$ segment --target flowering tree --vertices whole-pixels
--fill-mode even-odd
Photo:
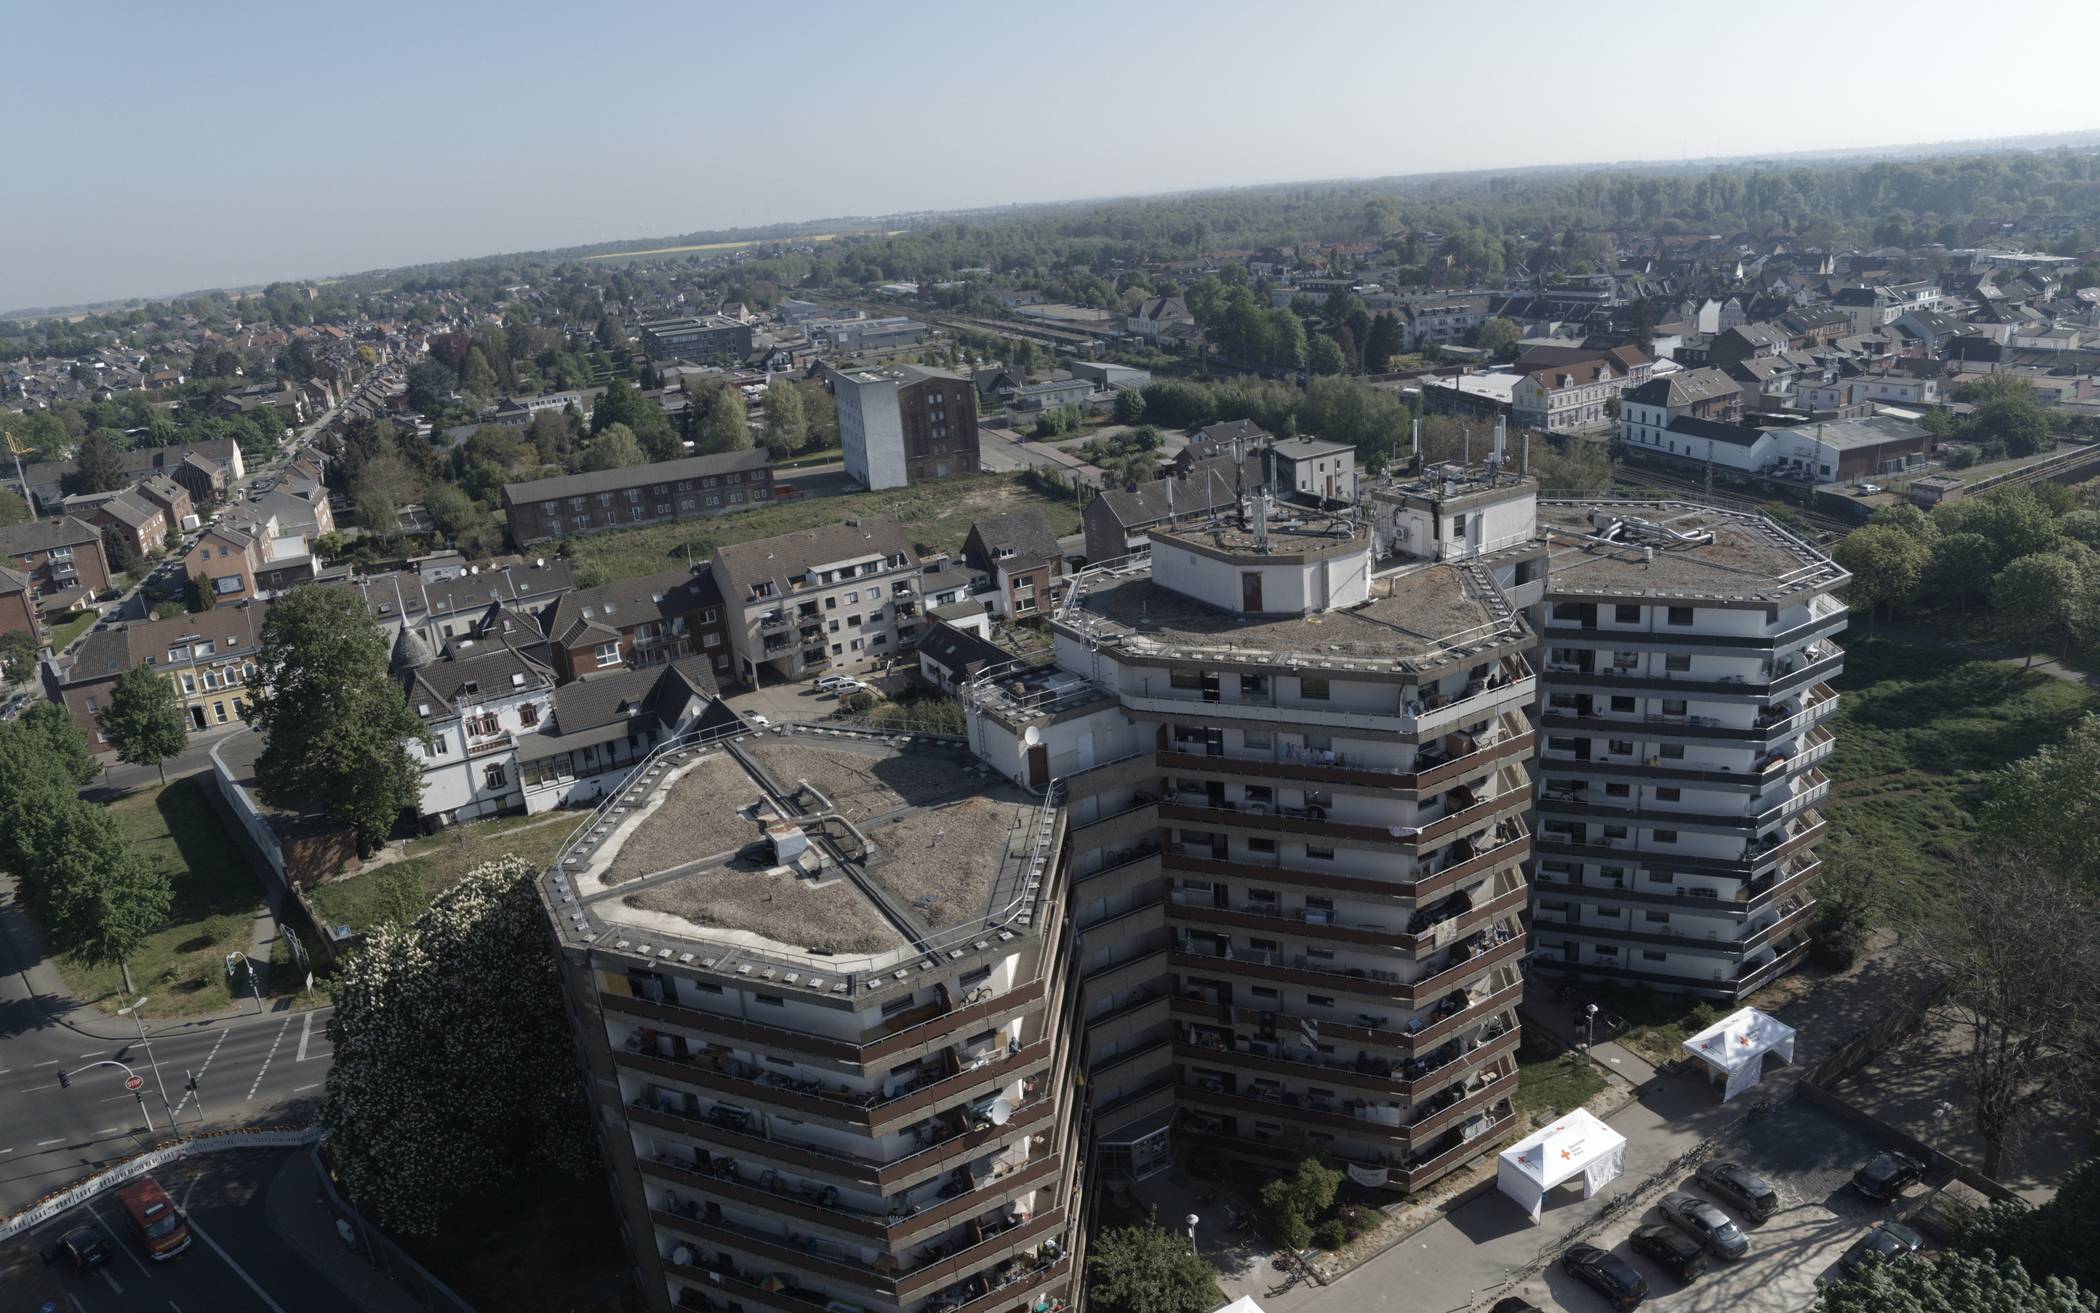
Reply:
[[[376,1221],[398,1231],[432,1233],[448,1208],[465,1196],[542,1166],[577,1169],[594,1154],[581,1074],[575,1062],[544,913],[532,887],[537,869],[520,857],[508,856],[478,867],[441,896],[410,926],[389,923],[373,933],[366,947],[346,961],[329,1030],[335,1051],[322,1115],[345,1191]]]

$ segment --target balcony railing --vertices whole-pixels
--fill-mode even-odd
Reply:
[[[1449,991],[1454,984],[1522,953],[1524,934],[1496,927],[1499,938],[1482,941],[1480,946],[1460,944],[1450,965],[1414,981],[1403,981],[1393,972],[1377,967],[1352,967],[1304,955],[1224,946],[1223,952],[1185,937],[1170,953],[1170,962],[1192,969],[1207,969],[1206,962],[1230,962],[1233,970],[1263,977],[1325,985],[1341,992],[1387,998],[1419,1007]]]

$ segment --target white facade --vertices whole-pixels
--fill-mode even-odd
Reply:
[[[862,374],[832,373],[836,401],[844,466],[849,476],[869,490],[903,487],[908,481],[897,378],[871,373]]]
[[[529,684],[524,688],[489,694],[454,708],[419,705],[411,709],[427,719],[431,742],[409,749],[422,765],[419,815],[459,821],[522,808],[526,800],[515,748],[518,735],[535,732],[549,711],[546,686]]]

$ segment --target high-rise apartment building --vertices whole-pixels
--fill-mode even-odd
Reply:
[[[961,375],[917,365],[826,371],[836,399],[844,467],[854,480],[870,490],[907,486],[953,475],[979,472],[979,445],[974,384]]]
[[[1841,651],[1833,641],[1848,615],[1834,594],[1850,577],[1825,556],[1766,518],[1686,502],[1629,499],[1539,502],[1538,519],[1543,544],[1537,828],[1532,926],[1534,970],[1740,1000],[1788,969],[1806,953],[1828,782],[1818,765],[1831,754]]]
[[[1080,1257],[1084,1127],[1060,791],[1020,789],[977,767],[953,747],[776,733],[707,742],[694,735],[653,753],[541,880],[615,1195],[651,1309],[771,1310],[775,1313],[1027,1313],[1065,1299]]]
[[[1358,1182],[1406,1192],[1486,1154],[1511,1124],[1527,833],[1531,632],[1478,565],[1419,560],[1374,564],[1371,530],[1354,514],[1325,517],[1252,498],[1245,505],[1150,529],[1149,555],[1102,563],[1074,578],[1054,619],[1055,663],[993,670],[966,689],[973,749],[1027,785],[1057,779],[1067,794],[1071,882],[1097,1159],[1105,1169],[1140,1174],[1163,1161],[1175,1136],[1213,1151],[1287,1164],[1312,1144],[1346,1162]]]

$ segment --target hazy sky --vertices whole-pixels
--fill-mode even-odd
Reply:
[[[2003,136],[2100,127],[2100,93],[2081,64],[2100,43],[2100,3],[1715,4],[1303,2],[997,4],[535,3],[46,3],[0,0],[4,182],[0,182],[0,309],[73,303],[754,223],[1289,180],[1603,160],[1676,158]]]

